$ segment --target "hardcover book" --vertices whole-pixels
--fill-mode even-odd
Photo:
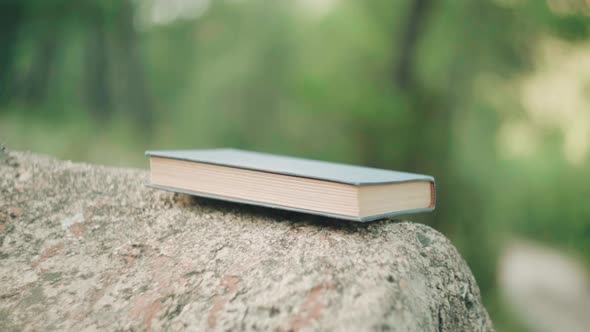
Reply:
[[[146,186],[171,191],[224,200],[321,215],[337,218],[359,221],[368,221],[401,214],[432,211],[435,206],[435,183],[433,177],[425,175],[298,158],[232,149],[210,149],[208,150],[172,150],[146,151],[146,155],[150,157],[150,181]]]

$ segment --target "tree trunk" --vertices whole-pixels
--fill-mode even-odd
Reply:
[[[25,6],[22,2],[16,1],[0,2],[0,20],[1,24],[0,35],[0,69],[2,72],[0,75],[0,103],[1,103],[13,97],[16,90],[14,86],[16,83],[16,72],[14,66],[16,58],[16,52],[18,41],[18,37],[24,16]]]
[[[109,47],[106,26],[105,12],[100,8],[96,8],[88,15],[92,16],[89,20],[88,35],[86,42],[85,55],[86,94],[88,106],[96,119],[102,122],[110,119],[113,109],[109,78],[110,67],[109,64]]]
[[[123,0],[120,4],[120,11],[118,15],[117,26],[117,38],[116,42],[121,73],[117,75],[117,79],[119,79],[125,84],[121,87],[125,94],[127,111],[136,122],[138,127],[145,136],[149,138],[153,125],[153,103],[149,92],[143,56],[140,49],[140,44],[139,37],[134,25],[134,10],[132,0]]]
[[[425,25],[427,23],[428,15],[432,6],[432,0],[413,0],[404,26],[400,40],[399,45],[396,49],[400,52],[397,64],[394,69],[394,82],[400,89],[405,90],[412,86],[415,82],[415,78],[413,72],[414,60],[416,56],[416,52],[417,44],[420,38]]]

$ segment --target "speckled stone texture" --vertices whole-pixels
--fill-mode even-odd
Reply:
[[[260,330],[295,331],[299,330],[360,331],[368,330],[409,331],[493,331],[493,326],[481,301],[478,287],[468,267],[449,241],[439,233],[425,225],[389,220],[363,224],[178,195],[146,188],[147,172],[143,170],[120,169],[62,161],[39,155],[19,152],[1,152],[0,157],[0,331],[37,330],[82,331],[105,330]]]

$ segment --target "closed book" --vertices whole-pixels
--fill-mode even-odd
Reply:
[[[150,187],[199,196],[301,212],[357,221],[368,221],[401,214],[432,211],[435,206],[435,184],[433,176],[328,162],[233,149],[209,149],[207,150],[168,150],[146,151],[146,155],[150,157],[150,182],[146,185]]]

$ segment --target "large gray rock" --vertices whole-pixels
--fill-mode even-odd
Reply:
[[[315,330],[466,331],[492,331],[493,327],[480,299],[479,289],[467,265],[447,239],[428,226],[391,220],[362,224],[189,197],[145,188],[147,173],[142,170],[120,169],[61,161],[33,154],[14,152],[2,155],[0,163],[0,330],[184,330]]]

